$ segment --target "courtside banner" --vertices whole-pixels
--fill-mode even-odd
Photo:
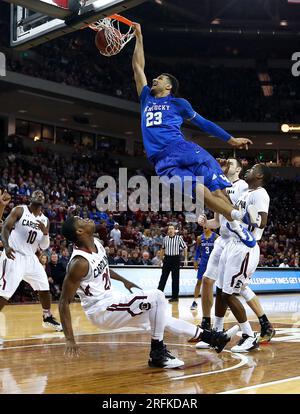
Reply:
[[[300,268],[295,269],[265,268],[259,268],[254,274],[250,280],[250,286],[254,292],[259,292],[263,293],[272,292],[300,292]],[[111,266],[117,273],[134,283],[144,290],[156,289],[158,285],[162,271],[162,267],[138,266],[121,266]],[[195,286],[197,279],[197,272],[191,267],[185,267],[180,269],[180,296],[193,296]],[[127,289],[125,289],[122,283],[112,280],[112,284],[114,288],[128,293]],[[171,274],[170,273],[164,293],[168,296],[171,296]]]

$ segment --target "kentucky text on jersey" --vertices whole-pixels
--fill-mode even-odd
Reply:
[[[224,141],[230,140],[230,135],[216,124],[200,116],[192,107],[188,101],[182,98],[177,98],[171,94],[167,96],[158,98],[151,95],[151,89],[145,85],[140,95],[141,107],[141,112],[142,116],[141,123],[144,147],[149,158],[159,153],[169,145],[181,141],[186,141],[184,136],[181,131],[181,126],[185,120],[189,120],[194,124],[204,131]],[[203,149],[203,157],[206,157],[206,151]]]

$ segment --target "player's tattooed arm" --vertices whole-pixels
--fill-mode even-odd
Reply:
[[[2,230],[1,235],[2,242],[4,247],[7,258],[14,260],[15,258],[14,253],[16,252],[9,246],[8,239],[9,241],[9,236],[15,224],[21,217],[23,213],[23,208],[19,206],[18,206],[14,208],[6,219],[3,226]]]
[[[115,280],[122,282],[127,289],[132,293],[133,293],[131,289],[134,288],[136,288],[141,289],[141,288],[132,282],[124,278],[113,270],[111,268],[110,270],[110,277]]]
[[[69,357],[79,356],[80,352],[79,348],[75,341],[72,325],[71,315],[70,310],[70,304],[74,298],[76,292],[80,285],[81,281],[86,275],[88,273],[89,267],[88,261],[82,257],[75,257],[70,263],[68,267],[67,273],[63,283],[61,296],[59,302],[59,312],[64,334],[66,339],[65,355]]]
[[[132,59],[132,69],[133,67],[135,81],[138,95],[139,97],[142,91],[143,87],[147,85],[147,81],[144,70],[145,66],[145,60],[143,43],[143,39],[141,30],[141,26],[137,23],[134,23],[136,42],[134,51]]]

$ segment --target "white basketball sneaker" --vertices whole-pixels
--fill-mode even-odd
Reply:
[[[241,339],[235,346],[231,348],[231,351],[237,353],[246,353],[259,347],[259,345],[258,341],[259,337],[258,333],[254,333],[254,336],[250,336],[246,334],[242,334],[242,338]]]
[[[201,341],[197,343],[196,342],[195,348],[200,349],[209,349],[211,348],[209,344],[202,341]]]

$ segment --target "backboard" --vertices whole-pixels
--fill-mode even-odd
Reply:
[[[121,13],[134,7],[146,1],[147,0],[4,0],[11,3],[11,38],[10,45],[18,50],[25,50],[66,34],[80,29],[97,20],[111,15],[115,13]]]

